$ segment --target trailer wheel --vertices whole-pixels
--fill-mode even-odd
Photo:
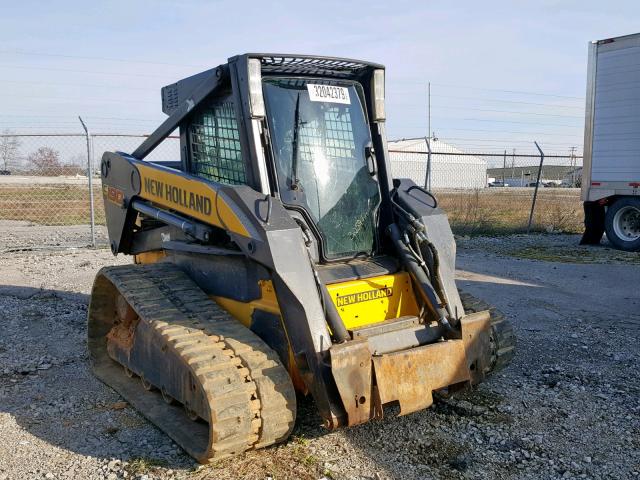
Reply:
[[[627,251],[640,251],[640,198],[624,197],[617,200],[607,209],[605,221],[605,226],[607,237],[616,248]]]

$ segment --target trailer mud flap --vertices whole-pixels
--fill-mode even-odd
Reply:
[[[453,385],[469,381],[470,377],[465,354],[465,343],[461,340],[449,340],[412,349],[373,357],[373,364],[377,387],[377,402],[381,407],[386,404],[397,401],[400,407],[400,416],[429,407],[433,402],[432,392]]]

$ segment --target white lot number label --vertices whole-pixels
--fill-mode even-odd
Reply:
[[[345,104],[350,104],[349,92],[347,88],[329,85],[307,84],[310,100],[316,102],[327,102]]]

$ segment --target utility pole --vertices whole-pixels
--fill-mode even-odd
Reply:
[[[428,116],[427,121],[428,122],[427,129],[427,136],[426,141],[428,154],[427,155],[426,177],[425,184],[425,189],[431,190],[431,160],[432,162],[431,153],[431,99],[430,80],[427,86],[427,112]]]
[[[427,91],[428,99],[427,97],[428,116],[427,137],[428,141],[431,140],[431,95],[430,82],[428,82]]]

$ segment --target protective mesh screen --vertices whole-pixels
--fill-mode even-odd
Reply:
[[[377,65],[347,59],[325,58],[293,57],[273,55],[267,55],[261,58],[262,68],[262,72],[272,72],[292,74],[315,75],[323,75],[338,78],[351,78],[360,74],[369,68],[384,68]]]
[[[194,175],[227,184],[246,184],[246,178],[245,165],[242,156],[238,129],[233,102],[225,102],[211,106],[195,116],[189,127],[191,152],[191,168]]]
[[[314,158],[313,152],[319,150],[324,152],[332,160],[334,169],[351,171],[355,153],[355,148],[353,130],[351,119],[350,108],[339,109],[338,107],[332,107],[324,110],[324,125],[319,125],[317,121],[305,123],[301,125],[299,134],[300,138],[299,153],[300,162],[313,162]],[[323,146],[323,137],[325,142]]]

